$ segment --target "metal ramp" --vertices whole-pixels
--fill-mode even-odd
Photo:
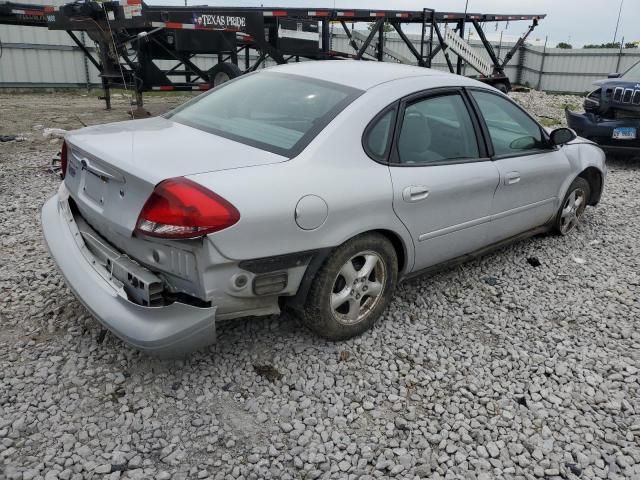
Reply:
[[[415,59],[409,58],[385,46],[383,50],[383,54],[386,59],[393,61],[398,63],[409,64],[415,63]],[[354,30],[351,32],[353,40],[359,48],[363,45],[367,38],[367,36],[359,31]],[[365,53],[376,59],[376,49],[374,45],[370,44],[365,51]]]
[[[493,67],[490,61],[482,56],[457,33],[452,29],[445,27],[444,36],[444,42],[451,51],[460,57],[470,66],[480,73],[480,74],[489,77],[493,72]]]

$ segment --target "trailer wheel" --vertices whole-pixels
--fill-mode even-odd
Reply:
[[[508,92],[508,88],[506,84],[507,83],[499,82],[501,83],[497,83],[493,86],[501,92],[505,94],[509,93]]]
[[[242,73],[238,66],[232,63],[228,62],[223,62],[217,64],[209,70],[210,82],[214,88],[228,81],[241,75]]]

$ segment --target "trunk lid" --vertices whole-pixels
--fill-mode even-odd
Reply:
[[[66,137],[69,163],[65,180],[65,185],[85,218],[103,235],[113,232],[126,236],[131,235],[142,207],[158,183],[169,178],[221,170],[240,168],[285,161],[287,158],[159,117],[89,127],[69,133]]]

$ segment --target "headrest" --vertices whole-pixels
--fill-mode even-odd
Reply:
[[[425,117],[419,112],[414,111],[405,114],[399,139],[399,148],[401,152],[414,153],[423,153],[429,148],[431,141],[431,134]]]

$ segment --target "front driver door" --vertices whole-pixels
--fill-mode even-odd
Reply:
[[[415,259],[414,270],[419,270],[471,252],[485,245],[487,240],[487,228],[491,203],[499,178],[495,165],[487,158],[484,145],[479,142],[476,133],[478,127],[476,119],[469,114],[469,103],[463,92],[458,90],[441,90],[424,95],[414,96],[401,103],[394,142],[391,153],[390,170],[393,186],[393,206],[396,213],[411,233],[415,246]]]
[[[525,112],[508,98],[486,90],[471,90],[471,95],[477,105],[490,137],[494,152],[494,162],[500,173],[500,180],[491,209],[491,221],[488,234],[490,243],[497,242],[542,225],[549,221],[557,212],[560,200],[558,196],[562,185],[570,171],[570,165],[566,156],[560,149],[553,147],[539,125]]]

